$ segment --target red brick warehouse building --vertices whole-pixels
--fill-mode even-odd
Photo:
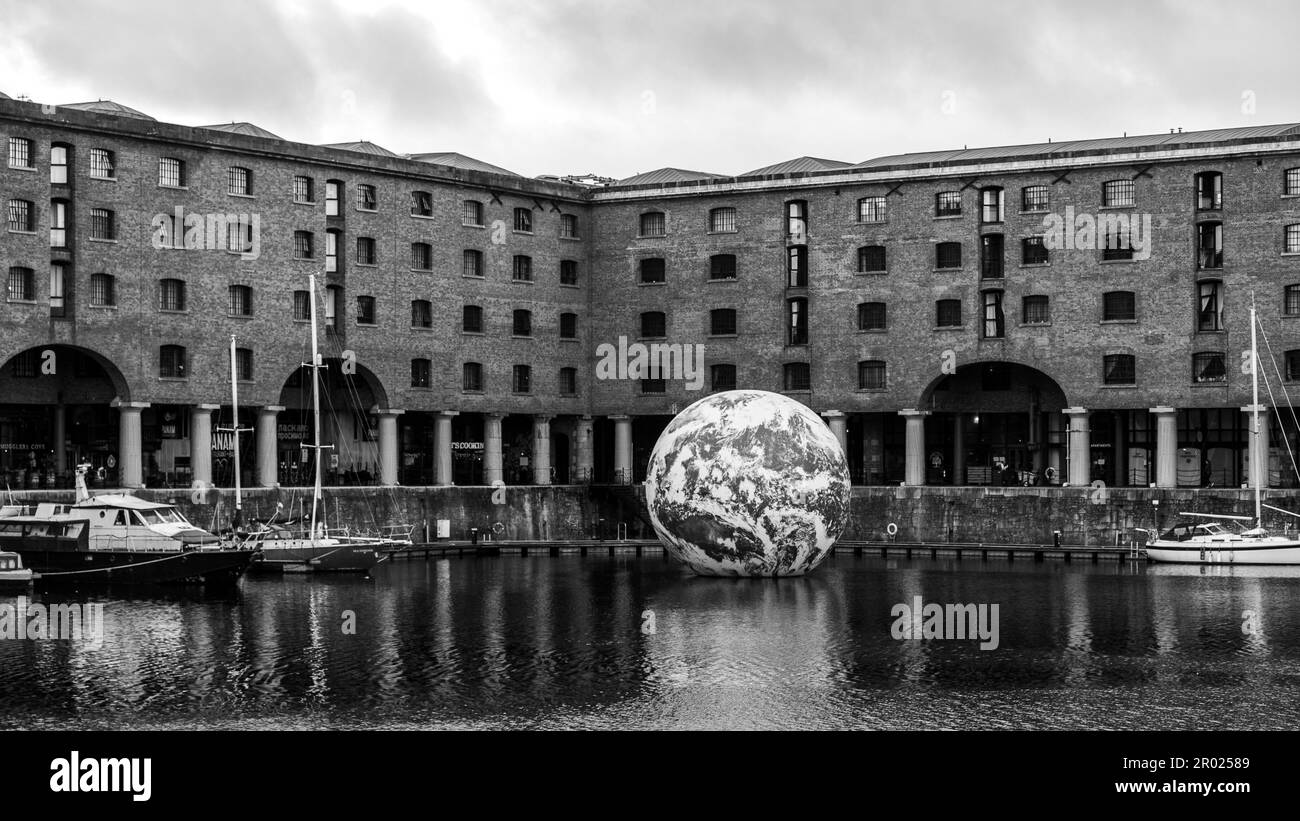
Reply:
[[[238,439],[249,484],[308,484],[308,275],[317,276],[330,481],[468,485],[639,481],[650,447],[673,414],[708,391],[747,387],[787,392],[823,415],[844,444],[856,483],[996,484],[1007,465],[1050,483],[1235,487],[1247,478],[1252,444],[1270,453],[1270,484],[1297,484],[1283,441],[1296,444],[1296,424],[1278,388],[1300,376],[1300,124],[890,156],[855,164],[805,157],[732,177],[667,169],[607,184],[521,176],[456,153],[397,155],[369,142],[317,147],[289,142],[247,123],[196,128],[166,124],[111,102],[49,107],[0,97],[0,195],[8,205],[0,262],[8,277],[0,355],[0,464],[11,487],[66,482],[70,466],[87,460],[108,485],[231,483],[230,336],[235,336],[241,424],[255,429]],[[701,391],[679,372],[656,379],[602,379],[597,360],[618,343],[703,346]],[[1262,321],[1272,393],[1259,439],[1251,436],[1248,309],[1253,298]]]

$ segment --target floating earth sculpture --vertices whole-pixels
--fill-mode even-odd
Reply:
[[[843,449],[822,419],[806,406],[786,396],[758,390],[735,390],[712,395],[689,406],[671,421],[652,450],[645,481],[646,497],[652,523],[667,552],[699,574],[714,576],[798,576],[812,570],[826,557],[847,523],[850,500],[850,477]]]

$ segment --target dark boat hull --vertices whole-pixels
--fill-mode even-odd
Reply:
[[[234,584],[251,564],[256,552],[251,550],[191,550],[182,552],[150,553],[119,551],[61,551],[21,550],[24,566],[34,571],[36,584],[199,584],[210,586]]]
[[[322,572],[343,573],[366,573],[386,557],[373,545],[338,544],[303,548],[283,548],[264,545],[259,556],[250,567],[253,572],[266,573]]]

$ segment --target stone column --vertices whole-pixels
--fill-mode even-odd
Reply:
[[[452,474],[451,426],[452,418],[459,414],[454,411],[441,411],[436,414],[435,427],[434,460],[435,473],[434,480],[435,485],[442,486],[452,485]]]
[[[923,486],[925,482],[925,434],[924,421],[929,412],[912,409],[906,409],[898,412],[906,421],[905,468],[905,484],[911,486]]]
[[[61,477],[67,470],[66,435],[66,409],[62,404],[54,409],[54,429],[55,471]]]
[[[201,404],[192,407],[190,417],[190,442],[191,478],[196,487],[212,487],[212,439],[211,414],[221,406],[213,404]]]
[[[260,407],[256,424],[256,453],[257,481],[260,487],[269,488],[278,487],[277,459],[278,455],[278,436],[277,421],[278,413],[285,410],[284,406],[272,406]]]
[[[533,445],[532,449],[533,485],[551,485],[551,455],[550,420],[554,417],[546,415],[534,415],[533,420]]]
[[[1253,414],[1256,406],[1242,406],[1241,411],[1246,414],[1251,435],[1248,441],[1248,452],[1249,466],[1248,485],[1253,489],[1257,484],[1262,490],[1269,487],[1270,425],[1271,423],[1270,410],[1267,406],[1259,405],[1259,429],[1255,431]]]
[[[1068,418],[1069,462],[1068,483],[1073,486],[1088,486],[1091,482],[1091,450],[1090,443],[1089,412],[1080,406],[1062,410]]]
[[[1156,449],[1155,456],[1156,466],[1155,475],[1157,488],[1173,488],[1177,486],[1177,409],[1170,407],[1156,407],[1149,409],[1156,419]]]
[[[121,486],[127,488],[143,487],[141,413],[144,408],[149,407],[149,403],[139,402],[124,402],[119,399],[114,399],[111,405],[119,410],[119,419],[118,468]]]
[[[836,410],[828,410],[822,414],[827,420],[830,429],[847,457],[847,421],[846,416],[843,412]]]
[[[591,416],[583,416],[577,421],[575,432],[576,475],[573,480],[580,483],[592,481],[593,465],[593,424]]]
[[[397,417],[405,412],[403,410],[389,409],[381,409],[377,411],[379,416],[378,435],[380,470],[380,484],[386,486],[398,486],[399,449]]]
[[[614,483],[619,484],[631,484],[633,480],[632,459],[632,441],[631,418],[626,415],[615,415],[608,418],[615,422],[614,441]]]
[[[502,432],[502,423],[503,415],[498,413],[486,413],[484,417],[484,482],[488,485],[494,485],[503,481]]]

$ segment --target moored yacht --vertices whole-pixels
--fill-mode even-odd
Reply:
[[[176,583],[222,584],[235,582],[249,566],[256,551],[246,546],[223,546],[216,536],[190,523],[173,505],[151,502],[126,494],[89,495],[85,484],[86,464],[77,467],[76,496],[74,503],[42,502],[28,505],[11,503],[0,507],[0,550],[18,554],[39,584],[60,583],[141,584]]]

